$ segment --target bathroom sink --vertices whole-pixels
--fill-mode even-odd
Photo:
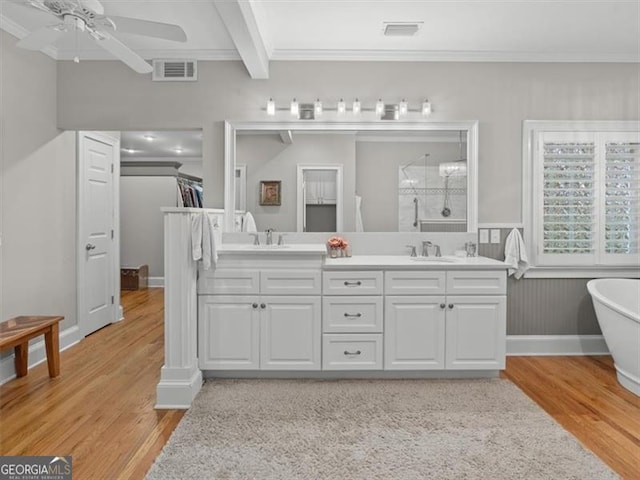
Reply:
[[[262,245],[252,245],[248,247],[252,249],[267,250],[273,250],[290,248],[290,245],[279,245],[275,244],[271,245],[264,245],[260,244]]]
[[[409,257],[411,261],[419,262],[432,263],[456,263],[460,260],[452,257],[426,257],[420,256],[418,257]]]

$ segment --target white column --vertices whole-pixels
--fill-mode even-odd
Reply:
[[[190,215],[196,209],[176,208],[162,209],[164,213],[164,241],[165,283],[164,300],[165,304],[164,319],[164,340],[165,362],[161,370],[161,377],[157,387],[156,409],[188,409],[192,402],[202,385],[202,373],[198,367],[197,346],[197,262],[193,261],[191,254],[191,226]]]

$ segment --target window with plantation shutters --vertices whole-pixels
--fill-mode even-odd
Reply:
[[[572,129],[568,121],[561,129],[531,129],[525,140],[530,142],[530,158],[525,160],[525,174],[530,173],[529,185],[525,185],[525,197],[531,200],[525,209],[529,215],[525,227],[533,264],[539,267],[638,267],[640,260],[640,136],[637,122],[615,122],[624,127],[621,131],[584,128],[588,122],[582,122]],[[556,126],[561,122],[549,122]]]

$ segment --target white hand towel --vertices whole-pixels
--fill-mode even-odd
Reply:
[[[222,240],[222,236],[221,229],[219,225],[219,220],[218,215],[204,212],[203,214],[203,227],[202,236],[203,252],[202,256],[203,264],[203,268],[206,270],[210,269],[212,265],[215,266],[218,260],[218,249]]]
[[[509,264],[508,274],[513,276],[519,280],[530,267],[524,241],[518,229],[514,228],[507,237],[505,245],[505,263]]]
[[[190,217],[191,223],[191,234],[192,256],[193,260],[196,261],[200,260],[202,257],[202,245],[203,223],[203,216],[199,213],[192,213]]]
[[[243,231],[246,232],[257,232],[257,228],[256,225],[255,220],[251,212],[246,212],[244,219],[243,226]]]

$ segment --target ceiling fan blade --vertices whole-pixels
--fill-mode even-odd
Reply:
[[[182,28],[178,25],[144,20],[126,17],[110,16],[107,18],[112,21],[115,26],[115,31],[163,39],[179,42],[186,42],[187,38],[186,34]]]
[[[104,13],[104,8],[102,4],[97,0],[79,0],[79,2],[84,8],[89,10],[98,15],[103,15]]]
[[[119,59],[135,71],[139,73],[149,73],[153,71],[153,67],[140,56],[124,44],[105,32],[100,32],[100,36],[104,38],[96,39],[96,43]]]
[[[39,51],[53,43],[66,33],[65,31],[54,28],[50,26],[46,26],[38,29],[29,34],[17,43],[17,46],[24,49]]]

